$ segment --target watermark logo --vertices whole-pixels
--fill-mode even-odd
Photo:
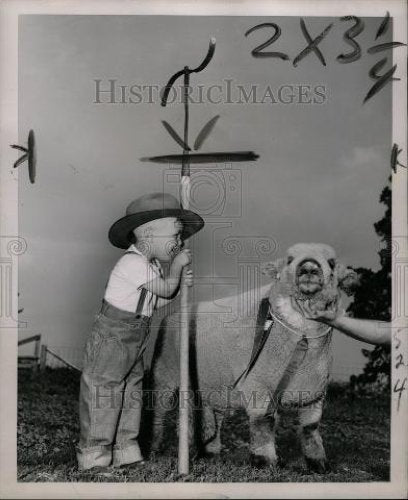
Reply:
[[[189,206],[190,210],[194,211],[205,217],[207,222],[216,219],[233,219],[242,217],[243,196],[242,187],[242,171],[236,168],[232,168],[231,164],[226,164],[222,167],[214,166],[209,166],[201,167],[191,166],[191,171],[189,193]],[[173,193],[177,196],[181,180],[181,176],[177,165],[173,168],[166,169],[163,174],[163,191]]]
[[[203,400],[210,406],[222,404],[225,408],[243,408],[247,410],[258,410],[262,409],[266,411],[271,408],[283,410],[301,408],[306,405],[311,408],[315,405],[320,405],[322,400],[326,398],[326,392],[321,390],[315,391],[310,390],[242,391],[227,387],[217,390],[200,390],[174,391],[169,389],[161,390],[144,390],[122,391],[104,386],[94,385],[93,409],[102,410],[140,409],[162,411],[167,412],[175,410],[180,407],[181,400],[181,407],[199,411],[203,408],[202,404]]]
[[[17,236],[1,236],[0,239],[0,303],[0,327],[5,328],[25,328],[27,323],[17,320],[18,308],[14,312],[13,307],[13,297],[18,297],[17,282],[17,275],[18,257],[27,251],[27,244],[24,238]]]
[[[190,104],[243,104],[282,105],[320,105],[326,103],[328,99],[328,91],[324,84],[313,85],[308,83],[285,84],[278,86],[253,84],[244,86],[233,79],[222,79],[221,84],[207,85],[200,84],[187,87],[187,97]],[[142,85],[122,82],[115,78],[94,78],[93,83],[93,92],[92,103],[97,104],[109,105],[116,104],[122,105],[153,104],[159,104],[162,100],[165,87],[156,84]],[[173,85],[169,90],[166,103],[170,105],[183,103],[184,85]]]
[[[247,185],[243,170],[239,168],[232,168],[232,163],[222,164],[191,165],[190,184],[188,194],[189,209],[205,217],[206,232],[197,234],[189,243],[193,253],[195,248],[201,249],[204,237],[206,246],[210,248],[207,257],[207,264],[210,268],[204,277],[194,273],[194,287],[190,293],[198,295],[200,288],[207,294],[212,289],[212,298],[207,299],[204,309],[197,308],[194,312],[195,316],[201,315],[209,319],[214,315],[229,315],[223,318],[220,327],[240,328],[245,327],[241,320],[256,319],[260,302],[261,272],[262,261],[275,257],[278,247],[278,242],[274,237],[265,235],[253,235],[229,236],[232,225],[243,217],[245,210],[244,203],[246,196],[242,186]],[[171,165],[163,173],[163,191],[178,196],[181,182],[181,177],[178,166]],[[223,305],[223,299],[217,299],[217,290],[226,289],[228,305]],[[174,326],[183,320],[180,316],[173,321]]]

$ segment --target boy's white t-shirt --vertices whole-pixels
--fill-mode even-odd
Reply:
[[[141,253],[137,249],[135,245],[131,245],[125,254],[119,259],[111,273],[106,287],[104,299],[112,305],[122,310],[130,312],[136,312],[137,304],[144,284],[162,274],[162,270],[158,260],[151,262]],[[141,314],[151,317],[156,305],[158,297],[147,290],[143,308]]]

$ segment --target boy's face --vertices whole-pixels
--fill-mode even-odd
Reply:
[[[136,228],[134,232],[138,243],[145,245],[151,258],[156,258],[160,261],[165,262],[170,262],[179,252],[183,246],[183,243],[181,239],[181,234],[183,225],[177,218],[169,217],[152,221]]]

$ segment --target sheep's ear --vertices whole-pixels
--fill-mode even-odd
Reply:
[[[273,279],[278,279],[279,272],[280,272],[284,265],[284,260],[283,258],[273,261],[269,262],[265,262],[261,264],[261,273]]]
[[[347,268],[340,264],[338,267],[338,274],[339,286],[347,295],[351,295],[360,282],[359,275],[351,268]]]

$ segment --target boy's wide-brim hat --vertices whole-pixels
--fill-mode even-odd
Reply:
[[[183,209],[175,197],[169,194],[163,193],[152,193],[140,197],[131,202],[127,207],[126,211],[126,215],[114,223],[109,230],[109,240],[116,247],[124,249],[128,248],[131,243],[130,238],[133,230],[138,227],[153,220],[169,217],[177,217],[183,224],[182,239],[187,239],[202,228],[205,225],[203,219],[197,214],[191,211]]]

